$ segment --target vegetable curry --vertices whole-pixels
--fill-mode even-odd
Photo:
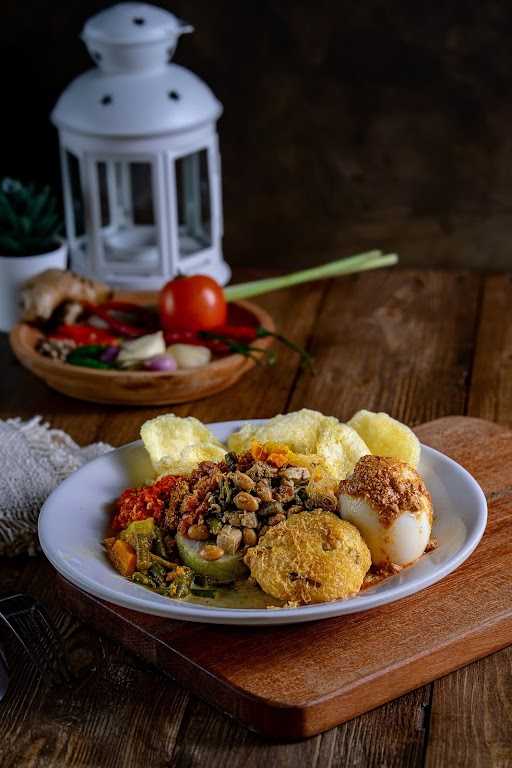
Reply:
[[[108,557],[122,575],[165,596],[228,607],[256,607],[281,606],[284,602],[264,593],[252,579],[245,561],[248,550],[255,546],[270,528],[301,512],[320,510],[335,511],[337,504],[334,489],[312,461],[309,467],[296,463],[299,458],[283,445],[267,446],[254,443],[250,450],[239,454],[227,452],[222,462],[202,461],[189,476],[166,475],[149,486],[128,489],[118,498],[111,526],[111,534],[104,542]]]

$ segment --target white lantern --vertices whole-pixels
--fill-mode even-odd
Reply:
[[[176,274],[206,273],[225,285],[231,273],[222,256],[222,215],[220,161],[216,124],[223,107],[199,77],[170,61],[180,35],[193,28],[165,10],[143,3],[120,3],[87,20],[81,36],[97,66],[77,78],[64,90],[51,116],[59,131],[66,226],[73,269],[85,275],[102,279],[116,287],[155,290]]]

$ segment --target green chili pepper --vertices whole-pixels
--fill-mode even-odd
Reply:
[[[110,370],[114,367],[106,363],[93,358],[85,357],[71,360],[67,359],[66,362],[76,366],[88,367],[91,368],[107,370]]]
[[[66,362],[75,365],[100,369],[112,369],[112,365],[101,360],[99,358],[106,348],[105,345],[84,345],[73,350],[66,358]]]
[[[94,344],[92,345],[84,345],[77,348],[73,350],[71,354],[75,357],[95,357],[100,355],[104,351],[106,347],[105,345]]]

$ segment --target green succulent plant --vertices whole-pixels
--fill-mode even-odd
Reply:
[[[27,256],[47,253],[59,246],[58,236],[62,229],[62,221],[57,208],[57,202],[49,187],[39,187],[34,184],[23,185],[20,181],[4,178],[0,184],[0,256]]]

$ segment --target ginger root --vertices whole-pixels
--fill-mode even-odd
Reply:
[[[111,289],[104,283],[87,278],[72,272],[58,269],[49,269],[27,281],[21,289],[22,320],[27,321],[48,320],[54,311],[62,302],[70,300],[81,302],[99,303],[108,299],[112,294]]]

